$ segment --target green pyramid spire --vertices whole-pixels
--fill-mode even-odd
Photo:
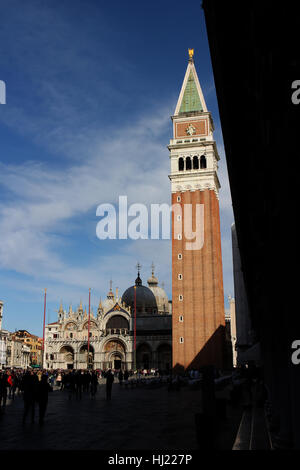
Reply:
[[[185,113],[195,111],[203,112],[203,108],[201,102],[197,89],[194,77],[192,70],[190,70],[190,72],[188,80],[185,89],[179,112],[180,113]]]

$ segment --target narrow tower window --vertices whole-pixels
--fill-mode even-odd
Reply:
[[[182,280],[182,274],[178,274],[178,280]]]
[[[183,322],[183,315],[180,315],[179,318],[179,322]]]
[[[178,259],[181,260],[182,258],[182,254],[180,252],[178,255]]]
[[[186,160],[186,170],[191,170],[192,168],[191,158],[189,157],[187,157]]]
[[[206,158],[203,154],[200,159],[200,168],[203,169],[207,168],[207,165]]]
[[[184,338],[182,337],[180,337],[180,341],[179,339],[180,344],[184,343]]]
[[[179,171],[183,171],[184,169],[184,159],[181,157],[180,156],[178,163],[178,169]]]
[[[197,156],[194,156],[193,159],[193,169],[199,169],[199,160]]]

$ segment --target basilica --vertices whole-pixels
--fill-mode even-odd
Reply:
[[[148,286],[144,286],[139,271],[134,286],[129,287],[120,298],[117,290],[114,294],[112,287],[112,282],[106,299],[100,302],[95,314],[92,309],[89,316],[88,311],[83,309],[82,302],[74,312],[71,305],[68,312],[63,309],[62,302],[59,308],[57,321],[46,325],[45,332],[44,367],[48,369],[84,369],[88,368],[105,370],[109,368],[126,370],[141,369],[154,369],[169,370],[172,366],[171,350],[172,346],[172,329],[171,304],[164,289],[158,285],[158,280],[154,273],[154,266],[152,266],[152,275],[147,282]]]

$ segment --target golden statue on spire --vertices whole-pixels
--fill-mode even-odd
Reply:
[[[188,49],[189,57],[190,60],[193,60],[194,53],[194,49]]]

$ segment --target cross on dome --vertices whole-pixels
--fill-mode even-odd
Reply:
[[[138,261],[136,267],[138,271],[138,275],[140,272],[140,270],[142,266],[141,265]]]
[[[107,296],[108,299],[112,299],[114,298],[114,294],[112,290],[112,280],[110,280],[110,288],[109,292]]]
[[[140,263],[138,262],[136,266],[137,270],[138,270],[138,274],[135,282],[135,285],[142,285],[142,281],[140,277],[140,271],[141,267],[142,267]]]
[[[152,262],[151,266],[152,270],[152,276],[154,276],[154,272],[155,266],[153,262]]]

